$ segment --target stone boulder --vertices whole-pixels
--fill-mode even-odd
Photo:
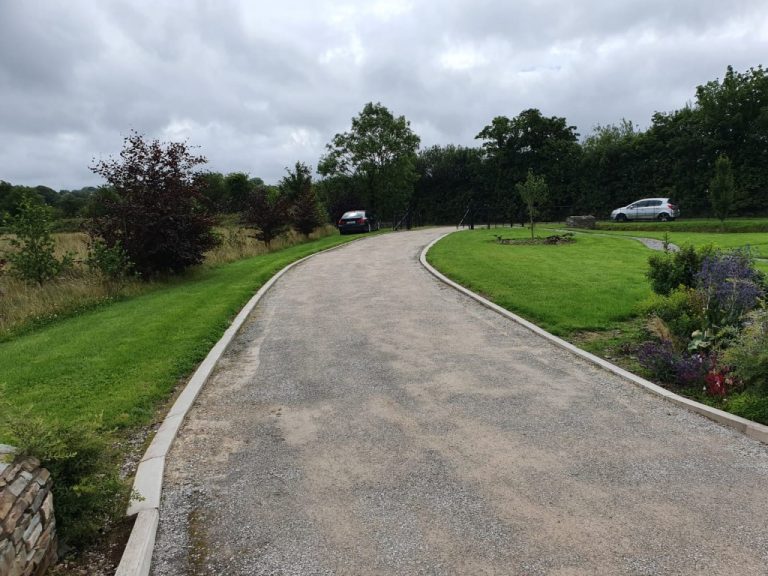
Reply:
[[[595,229],[596,225],[596,218],[591,215],[584,215],[580,216],[571,216],[567,217],[566,222],[566,227],[572,228]]]

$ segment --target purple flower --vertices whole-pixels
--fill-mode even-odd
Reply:
[[[714,325],[726,325],[736,323],[742,315],[755,307],[764,294],[761,284],[761,274],[754,268],[751,256],[748,251],[736,250],[728,253],[718,253],[705,257],[696,276],[697,287],[704,297],[705,312],[710,323]]]
[[[681,354],[675,351],[671,343],[667,341],[660,342],[644,342],[638,350],[637,358],[640,364],[651,372],[658,381],[669,384],[674,384],[685,387],[702,385],[705,381],[706,375],[714,365],[714,359],[708,355],[700,353],[688,354]]]

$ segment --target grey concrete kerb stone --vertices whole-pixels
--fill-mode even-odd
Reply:
[[[170,410],[140,462],[134,480],[133,489],[136,497],[132,498],[127,511],[128,516],[138,515],[115,576],[148,576],[150,569],[152,556],[159,519],[159,510],[166,456],[185,417],[222,356],[247,318],[265,294],[287,271],[313,257],[363,239],[359,238],[309,255],[286,266],[269,279],[246,304],[194,373]]]
[[[581,349],[515,314],[499,306],[444,276],[427,262],[426,255],[433,245],[454,231],[441,236],[433,241],[423,249],[420,255],[420,262],[428,271],[441,281],[475,300],[484,306],[523,326],[553,343],[598,366],[613,373],[674,404],[681,406],[721,424],[731,427],[751,438],[768,444],[768,426],[763,425],[705,405],[683,397],[623,369],[607,361]]]

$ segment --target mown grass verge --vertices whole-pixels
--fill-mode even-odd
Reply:
[[[622,236],[610,237],[601,235],[579,234],[574,244],[526,246],[497,244],[495,236],[523,237],[530,233],[525,229],[501,229],[467,231],[450,235],[436,244],[426,256],[430,263],[453,280],[488,298],[494,302],[581,347],[651,380],[651,374],[640,366],[635,353],[639,344],[648,337],[645,327],[645,319],[638,316],[639,304],[652,293],[645,275],[651,250]],[[744,417],[768,424],[768,398],[755,388],[737,391],[724,398],[714,398],[697,389],[675,389],[676,392]],[[551,232],[542,226],[536,230],[543,236]],[[758,263],[759,268],[768,271],[768,267]],[[729,239],[719,245],[727,248]]]
[[[166,284],[154,286],[149,292],[71,317],[0,343],[0,388],[6,400],[5,409],[21,411],[30,406],[47,421],[68,422],[89,422],[99,418],[104,430],[136,426],[148,422],[159,403],[165,400],[178,381],[188,375],[220,337],[235,315],[255,291],[284,266],[307,255],[355,239],[336,235],[213,268],[203,268]]]

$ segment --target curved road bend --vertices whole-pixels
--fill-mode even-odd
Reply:
[[[445,230],[430,229],[365,239],[308,261],[285,275],[257,308],[193,408],[169,457],[153,574],[388,575],[535,575],[768,574],[768,447],[674,406],[573,356],[439,283],[417,262],[420,249]]]

